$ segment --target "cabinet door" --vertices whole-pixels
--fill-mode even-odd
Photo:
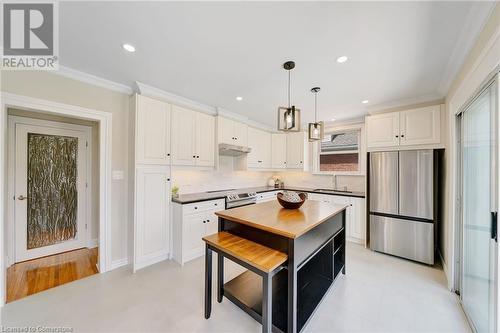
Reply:
[[[271,168],[272,159],[271,140],[271,134],[267,132],[263,131],[260,131],[261,133],[259,137],[260,141],[259,147],[260,159],[263,162],[260,162],[260,167],[268,169]]]
[[[216,214],[215,216],[215,211],[210,211],[206,213],[206,217],[205,230],[205,235],[210,235],[214,234],[218,232],[218,218]]]
[[[137,164],[147,164],[168,165],[170,162],[170,128],[171,106],[166,103],[143,96],[137,95],[136,125],[137,143]]]
[[[271,147],[272,159],[271,157],[272,163],[272,167],[277,169],[282,168],[286,168],[287,151],[287,147],[286,134],[272,134],[272,139],[271,137],[272,142]]]
[[[331,203],[331,200],[330,195],[321,194],[315,193],[308,193],[308,199],[327,203]]]
[[[136,216],[134,222],[134,270],[138,269],[165,259],[168,255],[169,247],[169,213],[171,188],[169,167],[159,166],[142,166],[137,168],[136,173],[136,195],[135,199],[136,209]]]
[[[433,144],[440,143],[441,139],[440,134],[440,105],[427,107],[404,111],[400,112],[400,134],[401,136],[400,145],[410,145]]]
[[[233,133],[235,138],[235,142],[234,143],[241,146],[248,146],[248,126],[245,124],[235,121],[232,123],[234,124],[233,128],[234,132]]]
[[[208,115],[196,112],[196,129],[195,133],[196,139],[196,166],[215,166],[215,120],[213,116]]]
[[[219,143],[234,144],[235,144],[234,125],[235,122],[229,119],[221,117],[217,117],[217,129],[218,133]]]
[[[201,213],[188,214],[183,217],[183,258],[188,260],[202,253],[204,249],[204,243],[202,239],[206,233],[206,229],[207,212],[199,212]]]
[[[286,163],[288,168],[301,169],[303,168],[304,148],[304,132],[294,132],[288,133],[286,138],[287,144],[287,159]]]
[[[361,243],[364,243],[366,231],[366,221],[365,202],[365,198],[351,198],[351,203],[352,207],[351,211],[350,226],[348,236],[350,238]]]
[[[173,105],[172,110],[172,155],[172,165],[195,165],[195,135],[196,113],[193,111]]]
[[[247,159],[247,163],[248,167],[259,168],[262,163],[260,142],[261,144],[260,135],[260,131],[252,127],[248,127],[248,145],[251,149],[251,153],[248,153]]]
[[[385,147],[398,146],[400,141],[399,140],[399,112],[394,112],[385,114],[370,116],[366,117],[366,122],[367,144],[368,148]]]

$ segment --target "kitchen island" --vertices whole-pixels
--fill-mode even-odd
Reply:
[[[303,329],[338,275],[345,272],[345,212],[346,206],[329,204],[317,201],[307,200],[300,209],[294,210],[283,209],[277,201],[273,201],[216,212],[219,217],[218,230],[230,233],[284,253],[289,257],[282,269],[272,278],[272,322],[274,331],[299,332]],[[262,311],[262,279],[251,271],[247,271],[227,282],[223,281],[224,259],[219,255],[217,269],[218,282],[217,295],[219,303],[224,296],[252,316],[256,321],[261,321]]]

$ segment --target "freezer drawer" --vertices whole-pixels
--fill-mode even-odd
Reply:
[[[399,155],[397,151],[392,152],[376,152],[370,153],[370,211],[375,212],[399,215],[398,194],[398,157]]]
[[[390,254],[421,262],[432,265],[434,264],[434,223],[406,220],[395,218],[374,215],[370,215],[370,248],[373,250]]]

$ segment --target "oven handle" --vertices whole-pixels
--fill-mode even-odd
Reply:
[[[240,207],[256,204],[256,200],[252,200],[250,201],[241,201],[235,202],[231,204],[232,203],[226,203],[226,209],[228,209]],[[242,204],[241,204],[242,202],[247,202]]]

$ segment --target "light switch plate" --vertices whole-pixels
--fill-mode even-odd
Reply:
[[[112,171],[112,179],[115,180],[123,180],[124,178],[124,171],[120,170],[114,170],[116,171]]]

